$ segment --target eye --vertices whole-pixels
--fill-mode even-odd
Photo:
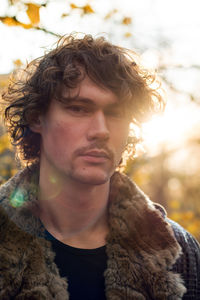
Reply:
[[[67,110],[68,110],[76,114],[87,114],[91,112],[90,108],[86,106],[82,105],[69,105],[71,106],[67,106]]]
[[[68,107],[68,109],[76,112],[79,112],[83,110],[83,107],[75,105],[72,105]]]
[[[106,109],[106,113],[105,111],[106,115],[117,118],[123,118],[124,116],[124,112],[123,108],[119,107],[114,107],[112,108],[111,108],[107,110]]]

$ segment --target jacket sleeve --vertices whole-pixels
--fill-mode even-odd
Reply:
[[[175,222],[167,218],[168,223],[172,226],[175,236],[182,249],[182,254],[173,267],[173,271],[177,273],[181,274],[184,281],[187,289],[187,293],[183,296],[183,300],[200,299],[200,246],[194,237],[179,225]]]

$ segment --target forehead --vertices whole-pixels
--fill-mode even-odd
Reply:
[[[65,88],[63,88],[62,95],[62,97],[67,99],[71,99],[75,101],[82,99],[83,100],[90,100],[90,102],[92,102],[96,105],[104,107],[105,106],[118,103],[119,99],[115,93],[110,90],[106,88],[104,88],[95,83],[87,76],[85,76],[85,78],[76,86],[78,87],[68,90]]]

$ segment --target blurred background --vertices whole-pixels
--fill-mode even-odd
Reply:
[[[160,203],[167,209],[169,217],[178,222],[189,231],[200,241],[200,84],[200,20],[199,16],[200,6],[199,0],[95,0],[40,0],[36,1],[10,0],[0,0],[0,91],[7,87],[11,72],[24,67],[26,63],[48,51],[61,35],[76,32],[90,33],[94,35],[103,35],[114,43],[134,50],[140,54],[143,64],[152,70],[156,70],[162,82],[167,102],[166,112],[159,116],[155,116],[152,120],[143,125],[142,130],[143,140],[137,150],[137,156],[128,160],[125,171],[154,202]],[[10,143],[1,119],[0,126],[0,178],[1,184],[18,171],[14,151]]]

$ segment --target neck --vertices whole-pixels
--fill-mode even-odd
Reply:
[[[40,218],[47,230],[57,239],[69,245],[81,248],[96,248],[105,244],[105,238],[108,232],[107,215],[108,202],[110,182],[100,185],[86,185],[68,178],[67,179],[57,175],[55,177],[55,172],[48,170],[48,172],[40,167],[40,177],[39,182],[40,192],[39,194]]]

